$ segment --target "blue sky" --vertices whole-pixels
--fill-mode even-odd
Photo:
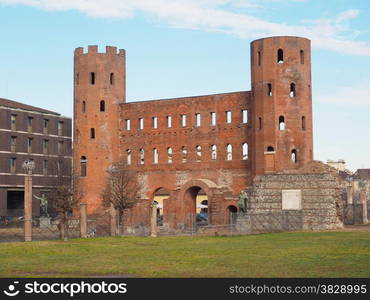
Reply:
[[[370,167],[370,1],[364,0],[144,0],[0,0],[0,96],[57,111],[68,116],[72,116],[72,92],[73,52],[75,47],[91,45],[113,45],[127,50],[127,101],[133,101],[246,90],[250,89],[249,43],[254,39],[275,35],[299,35],[312,39],[312,69],[313,87],[315,160],[345,159],[350,169]]]

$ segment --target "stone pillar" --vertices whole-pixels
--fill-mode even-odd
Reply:
[[[152,210],[151,217],[151,237],[157,237],[157,206],[156,202],[153,201],[151,206]]]
[[[115,236],[119,234],[117,234],[118,229],[117,224],[117,211],[113,205],[111,203],[110,212],[110,234],[111,236]]]
[[[25,240],[26,242],[31,241],[32,241],[32,178],[31,174],[27,174],[25,177],[24,192],[24,234]]]
[[[353,204],[353,189],[352,185],[349,185],[347,188],[347,202],[348,206],[349,204]]]
[[[346,215],[344,215],[344,223],[347,224],[354,224],[355,220],[354,219],[354,211],[353,194],[353,190],[352,181],[347,187],[347,198],[346,209],[345,211]]]
[[[87,236],[87,203],[81,203],[80,206],[80,234],[81,238],[86,238]]]
[[[360,194],[360,201],[362,209],[362,224],[366,224],[368,223],[367,208],[367,194],[365,189],[361,189]]]

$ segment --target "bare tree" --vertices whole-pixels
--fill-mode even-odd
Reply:
[[[54,185],[53,189],[49,192],[49,197],[51,201],[51,206],[55,211],[58,214],[60,235],[61,239],[65,239],[68,235],[68,218],[75,208],[77,208],[83,195],[83,191],[79,183],[78,177],[72,172],[69,166],[60,161],[59,160],[57,170],[57,175],[54,179]]]
[[[141,186],[138,176],[137,172],[127,169],[126,165],[122,163],[114,163],[107,171],[108,175],[107,177],[105,186],[102,192],[103,205],[106,207],[110,207],[112,206],[117,210],[118,216],[121,221],[123,227],[123,218],[124,212],[133,207],[139,200],[139,193]]]

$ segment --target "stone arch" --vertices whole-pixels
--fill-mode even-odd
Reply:
[[[170,205],[169,201],[171,194],[171,190],[168,188],[162,186],[155,189],[153,191],[150,196],[150,203],[156,202],[157,206],[157,225],[160,226],[164,225],[164,224],[167,220],[164,219],[168,219],[168,210],[169,210],[168,206]]]

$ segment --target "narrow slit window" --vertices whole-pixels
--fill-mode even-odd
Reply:
[[[170,163],[170,165],[173,161],[173,150],[170,146],[168,149],[167,147],[167,154],[168,158],[167,156],[168,163]]]
[[[170,116],[167,116],[167,126],[168,128],[172,128],[172,116],[168,115]]]
[[[106,101],[102,100],[100,102],[100,112],[105,112],[105,102]]]
[[[285,125],[285,120],[284,116],[280,116],[279,119],[279,129],[280,131],[284,131],[286,126]]]
[[[182,115],[181,116],[181,123],[182,127],[186,127],[186,115],[184,114]]]
[[[81,156],[80,161],[80,173],[81,171],[80,176],[82,177],[86,177],[87,175],[87,158],[85,156]]]
[[[114,73],[110,73],[110,84],[113,85],[114,85]]]
[[[217,119],[216,119],[217,117],[216,112],[211,112],[211,126],[216,126]]]
[[[232,121],[232,115],[231,111],[226,111],[226,123],[231,123]]]
[[[232,159],[232,146],[231,144],[227,144],[226,148],[227,156],[226,154],[226,159],[227,161],[231,161]]]
[[[298,159],[297,161],[297,153],[296,149],[293,149],[291,152],[291,159],[293,163],[297,163]]]
[[[139,129],[142,130],[144,129],[144,119],[143,118],[139,118]]]
[[[90,81],[92,85],[96,85],[95,84],[96,79],[95,72],[91,72],[90,75]]]
[[[195,115],[196,119],[196,127],[200,127],[201,125],[201,114],[200,113],[196,113]]]
[[[158,151],[155,147],[153,150],[153,162],[154,164],[158,164],[158,157],[159,159]]]
[[[127,165],[131,165],[132,159],[132,151],[129,149],[126,150],[127,158]]]
[[[293,98],[296,96],[296,88],[295,83],[291,83],[290,86],[290,97]]]
[[[302,116],[302,130],[306,130],[306,121],[305,116]]]
[[[262,65],[261,64],[261,55],[262,57],[261,51],[259,51],[257,52],[257,56],[258,66]]]
[[[217,147],[216,145],[212,145],[211,148],[211,160],[217,160]]]
[[[242,146],[242,159],[244,160],[248,160],[248,145],[247,143],[243,143]]]
[[[95,128],[91,128],[90,133],[90,137],[91,139],[95,139]]]
[[[272,90],[272,84],[270,83],[268,83],[267,87],[268,85],[268,91],[267,95],[270,97],[273,95]]]
[[[76,76],[76,85],[79,85],[79,73],[77,73]]]
[[[142,166],[143,165],[145,161],[145,154],[144,149],[140,149],[139,151],[140,155],[139,160],[140,158],[139,162]]]
[[[300,63],[303,64],[304,64],[304,50],[300,50]]]
[[[202,146],[198,145],[196,147],[196,161],[199,162],[201,161],[202,151],[201,147]]]
[[[283,51],[282,49],[278,49],[277,54],[277,61],[280,65],[281,64],[284,62]]]
[[[129,130],[127,131],[131,130],[131,123],[130,119],[126,119],[126,130]]]
[[[158,117],[154,117],[152,118],[153,122],[153,128],[156,129],[158,128]]]
[[[187,151],[186,147],[183,146],[181,149],[182,161],[182,163],[186,163],[187,161]]]
[[[82,112],[85,113],[86,111],[86,103],[84,100],[82,103]]]
[[[243,124],[247,124],[248,122],[248,110],[242,110],[242,122]]]
[[[259,130],[263,129],[262,128],[262,119],[263,118],[259,117]]]

